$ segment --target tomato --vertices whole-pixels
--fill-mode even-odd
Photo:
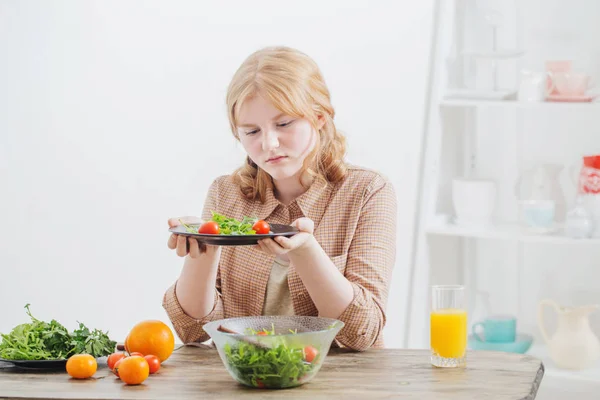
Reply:
[[[258,234],[268,234],[270,231],[270,226],[266,221],[262,220],[257,220],[252,227],[252,231],[253,230]]]
[[[315,348],[311,346],[305,346],[304,349],[304,358],[307,362],[312,363],[312,361],[316,358],[318,354],[318,350]]]
[[[123,360],[128,357],[124,357],[124,358],[118,360],[114,365],[114,366],[112,370],[113,374],[119,377],[118,369],[122,360]]]
[[[131,354],[130,352],[130,356],[137,356],[144,357],[144,355],[140,352],[132,352]]]
[[[121,352],[116,352],[112,354],[107,358],[107,364],[108,366],[111,371],[114,369],[115,365],[117,362],[125,357],[125,353]]]
[[[153,355],[147,355],[144,357],[148,363],[149,367],[149,373],[152,374],[156,373],[160,368],[160,361],[158,357]]]
[[[218,223],[213,221],[208,221],[200,226],[198,233],[205,234],[218,234],[220,233],[220,229]]]
[[[138,356],[131,356],[121,360],[115,370],[117,371],[118,375],[122,381],[129,385],[136,385],[142,383],[149,375],[149,365],[145,358]]]
[[[97,363],[95,359],[92,355],[86,354],[77,354],[70,357],[67,361],[66,366],[66,370],[69,375],[74,378],[79,379],[85,379],[91,377],[97,370]]]
[[[256,334],[262,336],[267,336],[269,335],[268,332],[262,331],[261,331]]]

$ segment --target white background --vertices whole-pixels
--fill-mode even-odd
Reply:
[[[396,188],[399,204],[397,260],[388,307],[387,346],[402,346],[418,168],[424,113],[433,1],[252,1],[197,2],[193,1],[4,1],[0,2],[0,292],[0,332],[6,333],[16,325],[28,321],[23,306],[29,302],[36,318],[58,320],[72,330],[79,320],[94,328],[109,330],[112,338],[121,341],[136,322],[146,319],[169,321],[161,306],[163,293],[178,275],[183,261],[167,248],[167,217],[200,214],[208,185],[218,175],[230,173],[245,157],[229,132],[224,103],[226,88],[237,67],[251,52],[268,45],[289,45],[308,53],[320,66],[331,91],[338,126],[349,137],[348,161],[378,170],[389,177]]]

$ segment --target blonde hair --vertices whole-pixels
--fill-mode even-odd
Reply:
[[[246,59],[235,73],[228,88],[226,100],[230,125],[234,136],[238,141],[237,125],[240,108],[245,101],[260,93],[265,96],[279,110],[288,115],[299,118],[306,118],[318,132],[316,143],[314,148],[304,161],[300,176],[307,174],[316,179],[320,179],[330,183],[340,182],[346,175],[347,167],[343,159],[346,151],[345,137],[336,129],[333,120],[335,113],[330,101],[330,94],[319,68],[312,59],[300,51],[286,47],[268,47],[255,52]],[[267,189],[273,187],[272,177],[248,158],[246,164],[235,171],[234,179],[247,199],[265,201]],[[318,130],[318,117],[323,116],[324,125]]]

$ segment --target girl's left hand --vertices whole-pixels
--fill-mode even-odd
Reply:
[[[300,218],[293,222],[292,226],[296,227],[300,232],[290,238],[278,236],[273,239],[264,239],[259,241],[256,248],[268,254],[281,255],[300,250],[307,247],[313,242],[314,222],[308,218]]]

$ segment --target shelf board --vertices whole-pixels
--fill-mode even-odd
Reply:
[[[480,58],[503,59],[508,59],[517,58],[523,56],[525,52],[523,50],[511,49],[505,49],[501,50],[493,51],[466,50],[460,53],[464,56],[469,57]]]
[[[563,369],[556,366],[550,357],[547,346],[543,344],[535,344],[528,350],[527,354],[539,359],[543,362],[545,369],[545,375],[552,377],[594,382],[600,383],[600,362],[596,362],[592,367],[582,370],[573,370]]]
[[[564,236],[560,233],[548,234],[536,234],[528,232],[517,224],[500,224],[487,228],[481,228],[463,227],[449,223],[444,224],[431,224],[426,229],[427,234],[486,239],[507,240],[530,242],[564,244],[589,244],[600,245],[600,238],[575,239]]]
[[[482,100],[472,99],[450,98],[445,98],[439,103],[443,107],[495,107],[518,108],[561,108],[594,109],[600,107],[600,101],[584,102],[555,102],[551,101],[535,102],[523,102],[515,100]]]

